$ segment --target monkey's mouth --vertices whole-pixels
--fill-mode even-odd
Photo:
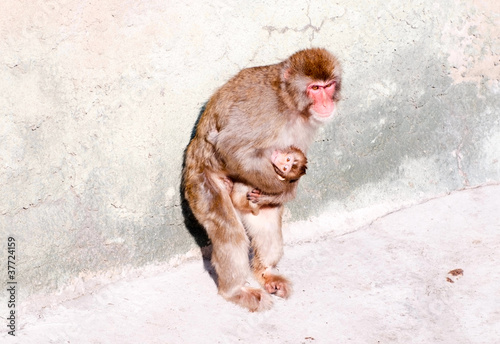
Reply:
[[[287,178],[285,178],[282,171],[273,163],[273,166],[275,171],[277,175],[277,178],[282,181],[283,181]]]
[[[315,119],[321,123],[325,123],[325,122],[330,120],[335,117],[336,111],[336,107],[334,103],[329,106],[324,107],[322,106],[315,106],[311,108],[310,112]]]
[[[316,115],[320,117],[325,118],[329,117],[334,114],[335,110],[335,105],[334,103],[323,106],[315,106],[314,105],[313,110]]]

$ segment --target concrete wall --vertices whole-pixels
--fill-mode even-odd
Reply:
[[[340,116],[320,133],[309,155],[309,174],[302,180],[298,199],[288,206],[287,220],[296,221],[326,212],[339,215],[383,203],[399,206],[463,187],[500,181],[500,9],[497,1],[414,1],[408,6],[399,1],[170,1],[85,1],[71,0],[24,2],[9,0],[0,3],[0,239],[5,245],[8,234],[16,237],[18,282],[24,297],[34,293],[54,292],[71,283],[102,275],[112,278],[127,269],[165,261],[196,246],[186,227],[180,204],[179,185],[183,154],[199,112],[214,91],[241,68],[277,62],[299,49],[314,46],[327,47],[343,61],[345,82]],[[5,250],[0,251],[1,262],[7,261]]]

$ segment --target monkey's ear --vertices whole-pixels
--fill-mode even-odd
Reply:
[[[291,62],[288,60],[287,60],[283,62],[281,69],[281,77],[282,77],[284,81],[288,81],[292,76],[292,69]]]
[[[288,80],[290,76],[290,68],[286,68],[285,70],[284,68],[283,74],[283,78],[286,80]]]

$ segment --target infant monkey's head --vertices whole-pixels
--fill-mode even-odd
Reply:
[[[271,161],[277,174],[279,179],[285,181],[290,182],[294,182],[298,180],[302,175],[306,174],[307,164],[307,159],[301,150],[296,147],[292,146],[285,150],[275,150],[272,155]]]

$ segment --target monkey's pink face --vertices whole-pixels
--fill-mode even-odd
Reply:
[[[279,150],[275,150],[272,154],[271,160],[274,165],[285,175],[289,172],[294,162],[294,158],[293,155],[289,154],[285,154]]]
[[[314,101],[311,107],[311,113],[320,119],[326,119],[330,117],[334,112],[336,107],[333,97],[335,93],[336,89],[336,81],[330,81],[326,82],[314,82],[307,86],[307,96]]]

